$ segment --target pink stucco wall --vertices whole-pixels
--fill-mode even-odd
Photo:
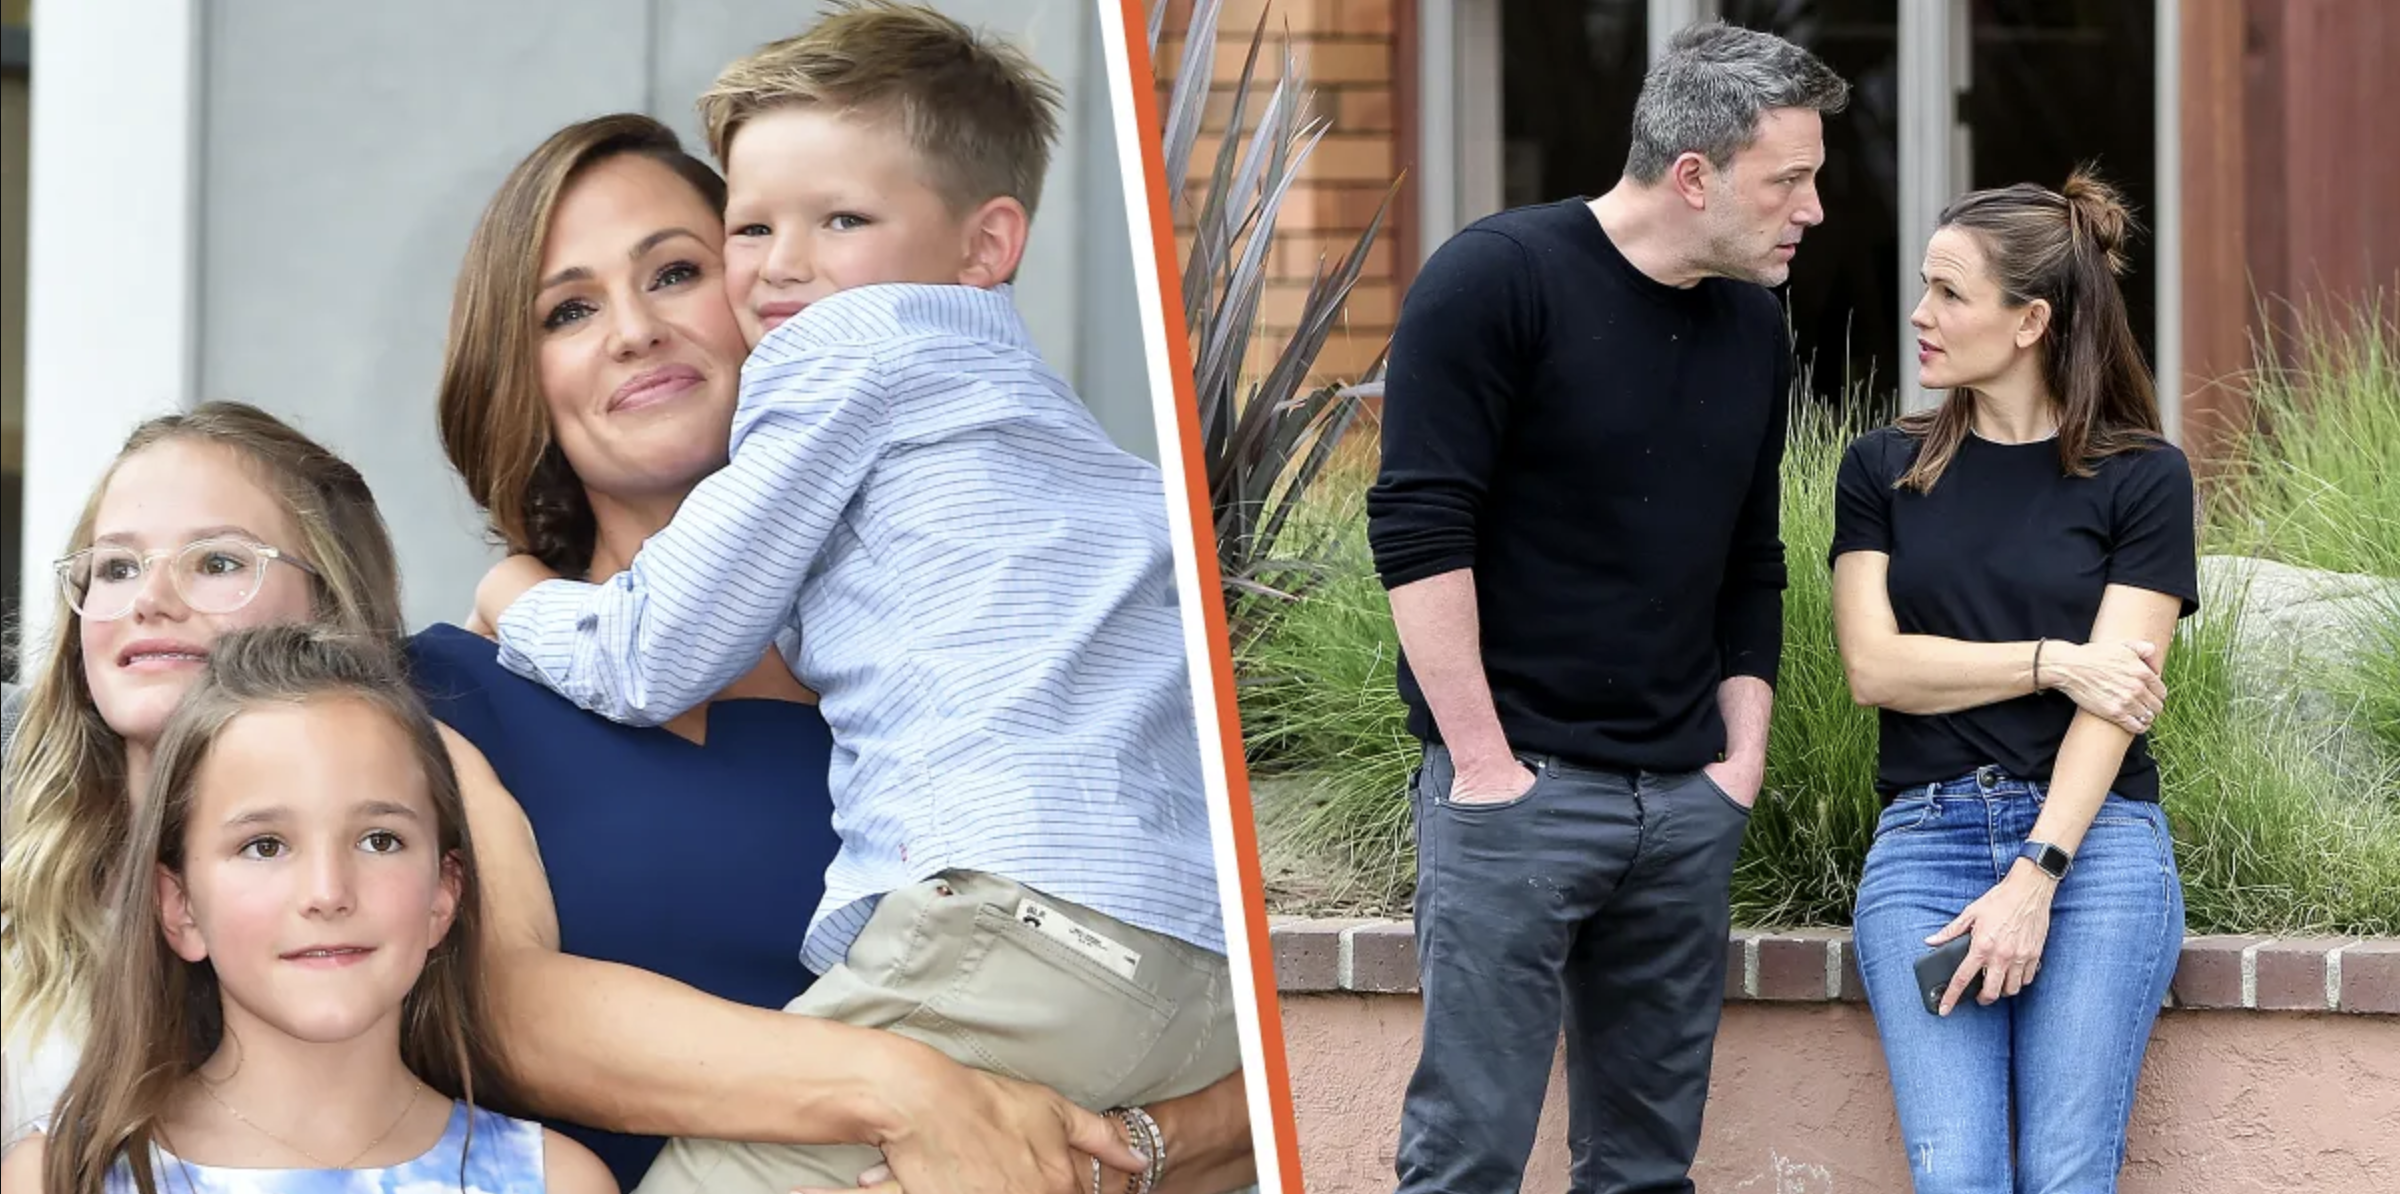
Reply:
[[[2145,1065],[2121,1189],[2126,1194],[2387,1194],[2400,1189],[2400,1017],[2175,1009],[2162,1015]],[[1704,1139],[1693,1175],[1702,1194],[1905,1194],[1909,1187],[1888,1088],[1868,1012],[1858,1004],[1729,1003],[1719,1038]],[[1286,995],[1282,1007],[1306,1185],[1311,1194],[1382,1194],[1392,1188],[1392,1159],[1401,1095],[1414,1064],[1420,1004],[1413,996]],[[1566,1188],[1564,1080],[1555,1072],[1526,1190],[1554,1191]]]

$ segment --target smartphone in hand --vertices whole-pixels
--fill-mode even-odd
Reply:
[[[1959,968],[1965,961],[1972,946],[1972,934],[1964,934],[1920,957],[1915,964],[1915,975],[1927,1012],[1939,1015],[1943,996]],[[1960,997],[1962,1002],[1977,998],[1987,973],[1980,971],[1969,980]]]

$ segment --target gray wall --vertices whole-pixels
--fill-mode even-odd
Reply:
[[[358,465],[372,484],[400,545],[411,624],[462,618],[494,549],[437,444],[432,407],[451,286],[473,219],[509,168],[551,132],[571,121],[611,111],[639,110],[670,122],[696,149],[702,144],[690,103],[723,64],[761,43],[803,29],[814,6],[769,0],[593,0],[573,7],[422,0],[403,5],[247,0],[206,6],[200,38],[197,397],[247,399],[286,416]],[[1019,304],[1046,356],[1079,390],[1126,448],[1156,459],[1155,434],[1098,25],[1090,0],[940,0],[940,6],[967,21],[1010,33],[1067,88],[1070,103],[1018,290]]]

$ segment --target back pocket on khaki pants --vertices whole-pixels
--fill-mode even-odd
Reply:
[[[1138,983],[1016,918],[1015,907],[961,893],[945,898],[972,902],[972,918],[959,917],[966,907],[934,908],[924,925],[936,939],[924,942],[927,966],[909,968],[920,991],[917,1007],[892,1026],[897,1032],[926,1041],[970,1066],[1049,1086],[1081,1106],[1102,1107],[1147,1084],[1145,1071],[1165,1063],[1156,1057],[1162,1035],[1178,1010],[1178,1002]],[[1056,912],[1064,906],[1057,900],[1039,900]],[[1150,941],[1124,943],[1146,950]]]

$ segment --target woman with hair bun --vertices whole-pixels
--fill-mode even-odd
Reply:
[[[2164,439],[2153,387],[2130,328],[2118,277],[2132,218],[2109,186],[2080,171],[2059,192],[2028,184],[1966,194],[1942,213],[1924,257],[1925,296],[1915,310],[1922,386],[1948,392],[1941,404],[1852,443],[1839,473],[1833,558],[1837,638],[1854,698],[1881,711],[1877,788],[1884,801],[1854,912],[1857,955],[1887,1060],[1917,1193],[2114,1190],[2142,1055],[2180,953],[2185,909],[2147,733],[2167,695],[2159,677],[2177,621],[2198,608],[2193,483],[2186,457]],[[1964,941],[1962,960],[1919,961],[1951,941]]]

